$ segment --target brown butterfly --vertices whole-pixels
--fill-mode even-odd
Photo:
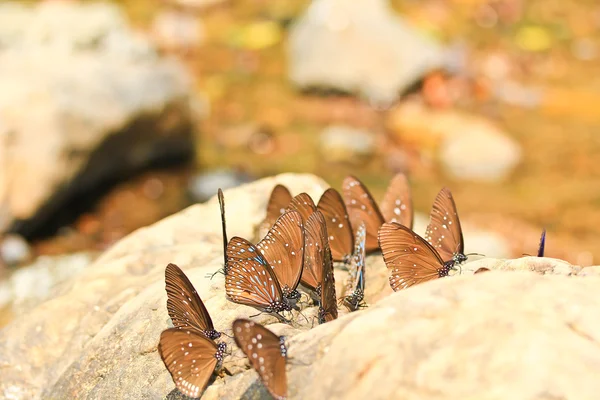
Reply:
[[[235,341],[237,345],[244,353],[259,376],[264,385],[272,396],[276,399],[285,399],[287,394],[286,362],[287,356],[287,350],[283,336],[278,336],[263,326],[248,319],[238,319],[233,322],[233,332]]]
[[[384,196],[380,209],[372,196],[366,187],[355,176],[349,176],[344,179],[343,184],[343,196],[349,215],[352,226],[358,226],[362,220],[366,226],[366,251],[370,252],[378,249],[377,233],[380,227],[384,222],[397,222],[412,229],[413,219],[413,210],[409,184],[404,174],[397,174],[391,181]]]
[[[289,300],[296,300],[300,298],[300,294],[296,289],[300,281],[304,260],[304,247],[305,239],[304,228],[300,214],[296,211],[288,211],[279,217],[273,226],[266,235],[255,247],[267,263],[274,271],[285,297]],[[240,260],[257,257],[252,251],[253,247],[247,240],[237,238],[228,244],[227,251],[229,261],[235,259]]]
[[[349,268],[350,274],[350,279],[346,289],[346,293],[342,300],[342,304],[350,311],[355,311],[365,304],[363,304],[365,284],[365,252],[366,230],[365,224],[361,223],[357,230],[354,248],[354,252],[351,259]]]
[[[259,234],[262,238],[266,233],[274,224],[280,216],[284,214],[292,199],[290,192],[285,186],[278,184],[273,189],[267,204],[266,215],[265,219],[262,222],[259,227]]]
[[[304,193],[300,193],[300,194],[292,198],[287,210],[294,210],[300,213],[303,221],[307,221],[307,220],[313,212],[317,210],[317,208],[314,203],[312,199],[308,194]]]
[[[168,296],[167,305],[167,310],[175,328],[185,329],[192,328],[199,330],[209,338],[215,340],[222,335],[214,329],[212,320],[207,310],[194,287],[182,270],[176,265],[171,263],[166,266],[165,273],[166,291]]]
[[[447,262],[452,261],[453,264],[459,264],[467,260],[467,256],[464,253],[464,241],[460,222],[454,201],[451,193],[448,188],[442,188],[436,197],[430,216],[430,222],[426,230],[425,238],[437,251],[443,260]]]
[[[305,256],[301,279],[301,283],[311,292],[311,297],[317,301],[320,297],[322,280],[323,266],[326,261],[326,255],[329,247],[327,237],[327,231],[325,219],[323,215],[320,211],[314,211],[307,220],[305,224]]]
[[[397,223],[384,223],[379,231],[379,242],[385,263],[391,274],[389,279],[392,290],[397,291],[427,281],[447,276],[450,270],[454,269],[454,261],[445,262],[434,248],[424,239],[410,229]]]
[[[201,331],[189,327],[184,329],[178,328],[170,328],[161,333],[158,349],[160,355],[178,390],[187,396],[197,398],[201,396],[214,370],[223,360],[226,345],[222,343],[217,344],[211,339],[205,336]]]
[[[219,269],[215,272],[206,276],[212,278],[217,274],[220,273],[226,276],[227,272],[227,266],[228,262],[227,251],[227,243],[228,243],[226,230],[225,209],[225,203],[223,193],[221,188],[219,188],[217,195],[220,208],[222,227],[223,249],[223,253],[224,261],[223,268]]]
[[[328,235],[329,244],[334,261],[340,261],[347,262],[352,254],[354,240],[352,228],[347,210],[341,195],[334,188],[329,188],[323,194],[318,202],[317,209],[322,212],[326,222]]]
[[[318,318],[320,325],[338,318],[338,314],[333,265],[333,261],[327,245],[323,254],[322,272],[321,291],[319,305]]]

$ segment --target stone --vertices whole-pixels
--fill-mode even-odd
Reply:
[[[320,139],[320,150],[328,162],[345,162],[353,164],[361,164],[367,158],[373,154],[375,147],[375,138],[373,134],[362,130],[347,126],[337,125],[327,127],[321,134]]]
[[[53,293],[60,291],[60,284],[77,275],[90,265],[95,256],[91,253],[78,253],[69,255],[55,256],[40,256],[32,264],[24,266],[16,270],[5,279],[0,281],[0,310],[14,316],[22,315],[38,304],[51,297]],[[9,318],[0,317],[0,321],[8,322]]]
[[[171,10],[173,11],[162,11],[155,17],[152,26],[152,36],[155,43],[160,47],[170,51],[179,50],[189,51],[200,45],[205,38],[204,28],[199,19],[188,12]]]
[[[387,127],[400,141],[417,145],[423,153],[434,154],[441,164],[443,172],[455,179],[485,182],[495,182],[505,180],[520,162],[523,156],[521,147],[510,135],[485,118],[450,109],[444,110],[432,110],[415,101],[410,101],[397,106],[388,114]]]
[[[289,40],[289,77],[297,87],[307,88],[332,89],[345,92],[358,93],[376,104],[386,105],[394,101],[407,89],[431,71],[444,67],[445,55],[440,45],[418,32],[391,9],[388,0],[314,0],[291,29]]]
[[[272,317],[263,315],[253,318],[286,338],[289,355],[287,370],[289,399],[417,399],[422,400],[595,398],[600,389],[595,373],[600,366],[600,328],[597,317],[600,304],[597,294],[600,276],[578,276],[580,268],[558,260],[530,257],[514,260],[482,260],[465,264],[461,275],[432,281],[392,294],[380,254],[367,257],[367,309],[348,314],[341,309],[339,320],[312,327],[317,307],[306,307],[292,326],[279,323]],[[216,328],[229,335],[233,319],[257,314],[255,309],[228,302],[224,295],[222,275],[211,280],[205,276],[222,266],[221,226],[217,199],[213,197],[209,202],[193,206],[124,238],[76,277],[64,283],[59,292],[0,331],[0,363],[3,367],[0,394],[13,399],[60,398],[171,398],[174,385],[155,348],[161,331],[169,326],[164,287],[164,268],[168,262],[178,263],[190,278],[211,314]],[[265,206],[272,188],[278,183],[286,185],[293,193],[305,191],[316,199],[328,185],[312,175],[283,174],[225,191],[229,235],[249,237],[264,217]],[[223,336],[229,352],[221,371],[203,394],[203,399],[234,399],[267,398],[267,393],[230,338]],[[486,266],[492,271],[471,276],[475,269]],[[336,270],[337,281],[343,271]]]
[[[202,172],[195,175],[190,179],[188,186],[188,191],[192,199],[197,202],[203,202],[214,196],[220,187],[223,190],[229,189],[254,180],[250,176],[244,173],[236,171],[224,169],[219,169],[217,170]]]
[[[25,239],[19,235],[9,234],[1,238],[0,247],[0,260],[5,264],[11,266],[22,264],[31,258],[31,250],[29,245]]]
[[[160,57],[148,41],[129,28],[119,8],[107,3],[86,3],[53,1],[29,5],[7,2],[0,5],[0,139],[0,231],[10,230],[26,237],[33,235],[65,203],[104,181],[129,174],[158,161],[183,160],[192,156],[192,100],[190,78],[181,63]]]

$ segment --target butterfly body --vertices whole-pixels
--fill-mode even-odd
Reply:
[[[362,221],[361,223],[356,231],[354,249],[349,268],[351,278],[346,291],[346,295],[342,300],[343,305],[350,311],[354,311],[363,306],[365,282],[364,276],[365,272],[365,258],[366,226]]]

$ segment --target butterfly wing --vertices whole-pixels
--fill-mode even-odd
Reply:
[[[359,226],[360,222],[364,221],[366,228],[366,251],[370,252],[378,249],[377,234],[380,227],[385,221],[375,201],[365,186],[356,178],[352,176],[347,176],[343,182],[343,195],[345,204],[348,211],[352,227]]]
[[[236,319],[233,324],[233,332],[235,341],[238,346],[244,353],[259,376],[264,385],[275,399],[284,399],[287,394],[286,361],[286,357],[282,351],[280,338],[272,332],[263,326],[250,320],[244,319]]]
[[[187,396],[198,398],[204,390],[219,360],[218,356],[223,357],[215,342],[205,336],[201,332],[192,328],[186,329],[173,328],[165,330],[161,334],[158,349],[159,353],[177,388]]]
[[[347,210],[341,195],[334,188],[329,188],[323,194],[318,202],[317,209],[322,212],[325,218],[329,240],[329,244],[334,261],[346,261],[351,254],[354,238]]]
[[[220,209],[222,225],[223,246],[224,254],[224,269],[225,275],[227,272],[227,244],[228,242],[226,230],[225,209],[225,205],[223,193],[219,187],[218,192],[218,198]]]
[[[302,284],[313,291],[317,292],[321,285],[323,267],[325,256],[325,249],[328,248],[327,231],[325,219],[323,215],[320,211],[315,211],[308,219],[305,224],[305,235],[306,239],[305,250],[305,256],[301,279]]]
[[[319,311],[319,323],[323,323],[331,321],[338,318],[337,301],[335,287],[335,283],[333,267],[333,262],[330,251],[327,246],[323,252],[324,254],[322,268],[321,295]]]
[[[262,256],[258,255],[256,257],[240,259],[231,259],[228,273],[225,280],[226,295],[233,301],[237,303],[247,305],[261,309],[266,309],[274,305],[277,306],[281,305],[285,302],[281,288],[275,275],[272,269]]]
[[[300,193],[300,194],[296,196],[291,200],[288,210],[293,210],[298,211],[301,215],[304,222],[306,221],[313,212],[317,210],[313,200],[308,194],[304,193]]]
[[[266,216],[260,225],[259,230],[261,234],[268,231],[282,214],[283,215],[291,201],[292,197],[289,191],[285,186],[278,184],[273,189],[267,204],[266,212]]]
[[[434,202],[430,217],[430,222],[426,230],[425,237],[430,244],[435,248],[443,260],[449,261],[453,259],[454,254],[464,254],[464,243],[462,231],[456,207],[451,193],[448,188],[443,188],[438,194]]]
[[[350,275],[350,280],[345,295],[348,296],[357,290],[364,291],[364,278],[365,256],[366,227],[364,223],[361,223],[356,232],[356,237],[354,247],[354,251],[351,260],[349,269]]]
[[[209,332],[214,331],[213,322],[207,310],[194,287],[182,270],[176,264],[168,264],[165,270],[165,274],[166,290],[168,298],[167,303],[167,309],[173,323],[174,327],[183,329],[194,328],[204,332]]]
[[[410,187],[407,179],[405,175],[400,173],[395,176],[391,181],[381,203],[381,212],[386,222],[396,222],[409,228],[412,229],[414,216]]]
[[[430,244],[410,229],[397,223],[384,223],[379,232],[379,240],[386,266],[391,271],[390,284],[393,290],[397,291],[411,286],[447,275],[448,270],[439,254]]]
[[[258,243],[256,247],[261,253],[275,272],[284,293],[290,293],[296,289],[300,281],[304,259],[304,248],[305,240],[304,229],[300,213],[296,211],[289,211],[278,218],[263,240]]]
[[[545,245],[546,230],[544,229],[543,229],[541,237],[537,256],[540,257],[544,257]]]

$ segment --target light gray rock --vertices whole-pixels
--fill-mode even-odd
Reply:
[[[133,171],[160,159],[189,157],[193,148],[191,143],[190,79],[183,67],[175,61],[160,58],[148,42],[129,28],[117,6],[104,3],[44,2],[29,6],[11,2],[0,4],[0,138],[0,231],[10,228],[26,236],[38,228],[67,200],[106,179]]]
[[[429,72],[444,66],[444,53],[438,44],[419,33],[392,11],[388,0],[313,0],[304,14],[291,29],[289,44],[289,76],[293,83],[302,88],[323,88],[359,93],[376,104],[389,104],[398,98],[401,93]]]
[[[320,150],[329,162],[346,162],[354,164],[359,164],[373,154],[375,146],[375,138],[373,134],[362,130],[347,126],[339,125],[335,125],[326,128],[321,134],[320,139]]]

